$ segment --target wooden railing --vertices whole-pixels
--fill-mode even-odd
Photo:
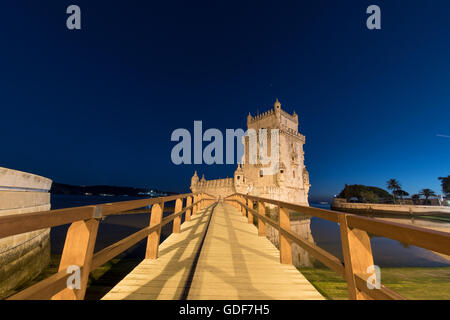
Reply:
[[[348,287],[349,298],[355,300],[371,299],[398,300],[405,298],[388,288],[382,285],[377,288],[369,289],[368,282],[372,283],[374,263],[370,240],[368,233],[400,241],[400,242],[420,247],[450,256],[450,233],[436,231],[429,229],[391,222],[328,210],[299,205],[253,196],[241,194],[234,194],[224,199],[241,211],[243,215],[248,217],[248,222],[253,223],[254,216],[258,218],[257,224],[259,236],[266,236],[266,223],[278,230],[280,249],[280,262],[284,264],[292,264],[292,251],[291,244],[295,243],[304,249],[321,262],[346,280]],[[301,238],[290,230],[290,211],[298,212],[333,222],[339,223],[344,261],[343,262],[335,256],[312,243]],[[278,209],[278,222],[266,216],[266,204],[275,205]]]
[[[185,221],[190,221],[191,215],[195,215],[200,210],[210,205],[216,201],[213,197],[203,193],[185,194],[163,197],[95,205],[33,213],[4,216],[0,217],[0,238],[46,228],[69,224],[61,259],[57,273],[35,284],[8,298],[13,300],[36,299],[72,300],[84,298],[87,286],[89,273],[99,267],[137,243],[147,238],[145,259],[157,259],[162,227],[173,221],[173,233],[180,233],[181,217],[185,213]],[[135,214],[137,208],[149,207],[151,205],[151,213],[149,226],[95,253],[94,248],[100,221],[107,216],[129,214]],[[73,265],[80,269],[80,289],[71,289],[67,288],[67,280],[71,276]],[[175,201],[174,212],[163,218],[164,204],[170,201]],[[183,208],[183,203],[186,198],[186,203]]]

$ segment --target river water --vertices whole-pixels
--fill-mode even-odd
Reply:
[[[371,240],[375,264],[381,267],[431,267],[450,266],[450,261],[430,251],[413,246],[408,246],[394,240],[373,236]],[[339,226],[335,223],[313,217],[295,215],[291,219],[291,224],[294,231],[304,238],[314,242],[318,246],[334,255],[342,260],[342,255]],[[97,239],[95,252],[149,225],[149,214],[136,214],[138,215],[114,216],[108,217],[101,222]],[[56,209],[102,203],[133,200],[137,198],[129,197],[107,197],[64,195],[51,195],[52,209]],[[52,253],[61,254],[65,237],[68,226],[60,226],[51,229],[51,241]],[[299,266],[310,266],[315,264],[314,260],[305,252],[294,245],[294,263]],[[143,258],[145,251],[145,240],[141,242],[128,250],[123,256],[130,258]],[[426,221],[425,226],[429,226],[450,232],[450,223],[430,222]],[[171,224],[162,229],[162,240],[170,233]],[[311,206],[328,209],[330,205],[311,204]],[[269,232],[269,238],[276,239],[275,235]],[[401,219],[406,223],[413,223],[408,219]],[[415,220],[413,224],[418,225],[419,221]],[[173,206],[172,203],[166,206]]]

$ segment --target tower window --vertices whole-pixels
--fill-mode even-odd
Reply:
[[[240,176],[237,176],[237,180],[241,179],[240,178]]]
[[[263,177],[263,170],[260,170],[260,177]]]
[[[284,170],[280,170],[280,173],[283,174],[284,172]]]

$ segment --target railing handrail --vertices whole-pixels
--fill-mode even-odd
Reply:
[[[69,224],[81,220],[85,220],[93,218],[100,218],[113,215],[129,214],[127,211],[146,207],[157,203],[173,201],[179,199],[200,194],[201,193],[189,193],[163,197],[150,198],[142,199],[116,202],[59,209],[19,214],[0,216],[0,239],[5,237],[32,231]],[[131,213],[135,215],[140,213]]]
[[[202,208],[205,201],[216,201],[215,197],[205,193],[190,193],[171,196],[102,204],[24,214],[4,216],[0,218],[0,238],[31,231],[72,223],[71,227],[80,222],[90,222],[95,221],[93,230],[87,232],[87,241],[91,244],[77,253],[67,252],[65,260],[72,260],[81,254],[86,254],[83,264],[79,265],[80,271],[85,277],[85,281],[78,293],[70,295],[70,298],[83,298],[86,289],[87,281],[86,271],[91,272],[137,243],[148,237],[146,258],[153,258],[148,256],[150,251],[157,257],[158,253],[159,240],[161,228],[174,220],[173,232],[178,234],[182,215],[186,213],[186,220],[190,220],[191,213],[195,215],[197,210]],[[156,205],[151,214],[150,226],[146,227],[119,241],[95,253],[93,249],[97,236],[98,225],[101,218],[111,215],[126,214],[128,210],[145,207],[151,205]],[[67,286],[66,282],[71,274],[67,272],[66,261],[61,261],[59,269],[57,273],[9,297],[10,300],[36,299],[46,299],[54,297],[63,298],[68,297],[63,293]],[[71,232],[69,228],[61,260],[64,258],[66,251],[79,249],[74,241],[81,241],[70,237],[77,231]],[[166,217],[162,217],[164,202],[176,200],[174,212]],[[183,209],[183,198],[187,199],[186,205]],[[156,220],[151,216],[156,215]],[[150,238],[152,235],[157,237]]]
[[[334,222],[339,223],[339,216],[346,215],[348,218],[349,227],[363,230],[371,233],[380,236],[396,240],[406,244],[412,245],[447,255],[450,255],[450,233],[417,226],[412,226],[395,222],[378,220],[374,218],[364,217],[349,213],[345,213],[336,211],[294,204],[276,200],[236,193],[227,197],[228,198],[236,195],[243,196],[249,199],[266,203],[270,203],[275,205],[308,215]]]
[[[283,256],[286,252],[291,250],[291,245],[286,245],[286,241],[295,243],[304,249],[332,270],[343,277],[348,283],[350,299],[362,299],[366,298],[399,300],[405,298],[383,285],[378,288],[369,289],[367,284],[366,265],[374,265],[368,232],[381,236],[393,239],[444,254],[450,254],[450,233],[432,230],[426,228],[406,225],[400,223],[390,222],[329,210],[304,206],[245,194],[235,193],[225,198],[225,200],[235,202],[244,210],[243,215],[247,214],[249,218],[249,223],[253,223],[253,216],[258,217],[258,230],[262,222],[263,236],[265,232],[265,224],[267,223],[278,230],[280,239],[280,259],[283,260]],[[343,245],[345,264],[338,258],[310,242],[301,238],[289,229],[282,226],[279,211],[279,222],[265,215],[265,203],[275,204],[280,210],[283,208],[284,219],[289,219],[289,210],[299,212],[338,223],[340,226]],[[365,251],[358,256],[357,245],[353,242],[356,238],[367,247],[360,251]],[[258,205],[258,211],[253,208],[254,203],[261,204],[262,208]],[[351,234],[353,230],[361,230],[363,233]],[[287,263],[292,263],[289,257]],[[282,237],[285,245],[283,249]]]

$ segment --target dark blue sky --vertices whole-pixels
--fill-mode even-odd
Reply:
[[[0,53],[1,131],[0,166],[36,173],[64,183],[151,186],[177,191],[186,191],[195,168],[209,178],[231,176],[236,166],[174,166],[170,160],[170,152],[175,143],[170,141],[171,132],[178,127],[192,129],[194,120],[202,120],[204,128],[243,128],[248,114],[267,110],[278,96],[286,111],[299,113],[300,131],[306,136],[305,155],[312,185],[311,196],[328,196],[339,192],[345,184],[358,183],[383,187],[389,178],[398,178],[407,192],[414,193],[423,188],[430,188],[440,192],[438,177],[450,174],[450,138],[436,136],[450,134],[450,4],[447,0],[419,1],[269,1],[34,1],[6,0],[0,7],[2,45]],[[69,31],[66,27],[66,7],[71,4],[80,5],[82,12],[82,31]],[[367,5],[378,4],[382,11],[382,30],[370,31],[365,27]]]

